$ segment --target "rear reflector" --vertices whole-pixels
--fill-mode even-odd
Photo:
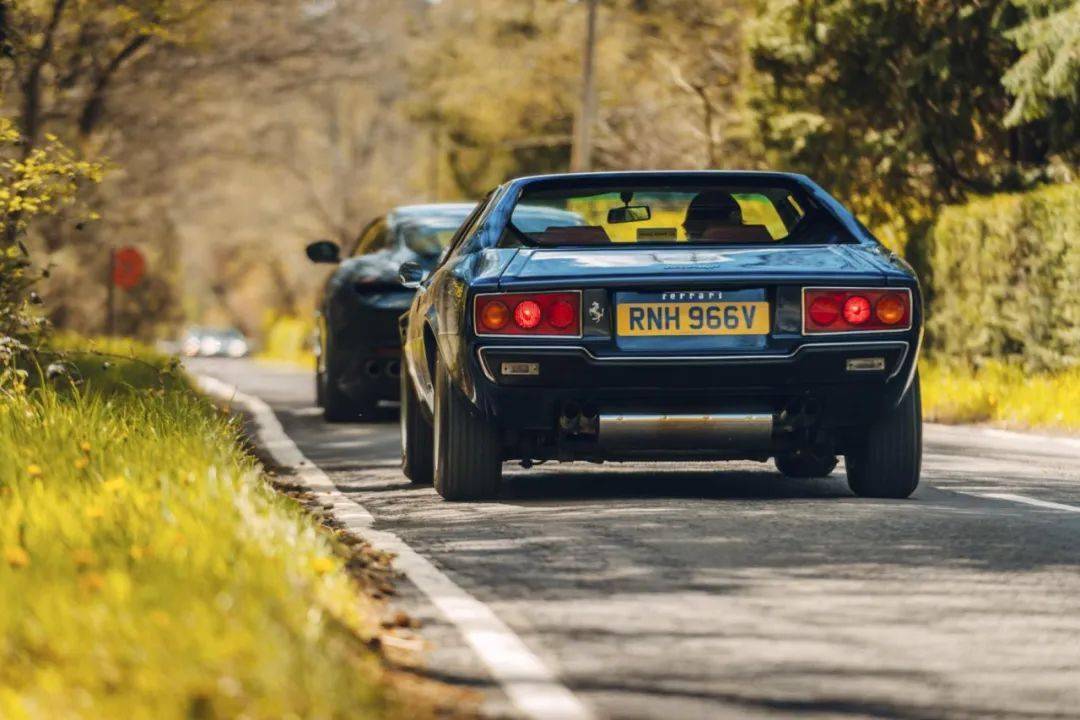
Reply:
[[[814,288],[804,290],[803,305],[804,309],[803,334],[885,331],[892,330],[905,330],[911,328],[911,295],[908,290],[857,288]]]
[[[576,337],[581,335],[581,302],[580,291],[535,293],[506,293],[477,295],[474,305],[474,321],[477,335],[570,336]]]

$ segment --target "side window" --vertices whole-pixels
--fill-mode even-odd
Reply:
[[[386,223],[383,219],[379,219],[368,226],[362,233],[352,254],[353,256],[357,256],[367,254],[388,248],[391,240],[389,229]]]

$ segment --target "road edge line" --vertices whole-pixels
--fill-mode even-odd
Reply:
[[[1080,506],[1071,505],[1042,500],[1012,493],[999,493],[973,492],[955,491],[961,493],[976,497],[994,499],[1004,501],[1019,503],[1042,508],[1069,512],[1080,513]]]
[[[236,387],[210,376],[198,374],[194,376],[200,389],[217,399],[242,406],[253,417],[258,443],[277,464],[294,472],[298,480],[324,504],[331,504],[333,517],[379,550],[396,554],[394,564],[422,592],[461,635],[522,716],[539,720],[590,720],[595,716],[490,608],[462,588],[392,532],[372,529],[374,518],[366,508],[340,491],[326,473],[306,457],[285,431],[272,408],[262,398],[239,391]]]

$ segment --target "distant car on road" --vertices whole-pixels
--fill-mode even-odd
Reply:
[[[241,358],[247,356],[250,351],[250,344],[242,332],[234,328],[218,328],[192,327],[187,330],[180,344],[182,354],[188,357],[220,357]]]
[[[909,266],[885,248],[839,203],[806,177],[782,173],[704,172],[631,172],[542,176],[513,180],[491,192],[453,237],[448,252],[434,270],[409,261],[399,269],[402,281],[419,289],[403,322],[404,364],[401,381],[403,468],[415,483],[430,483],[448,500],[485,498],[497,493],[503,460],[559,460],[774,459],[779,470],[792,478],[829,475],[843,454],[850,488],[860,496],[905,498],[917,488],[921,463],[921,407],[916,362],[921,343],[923,314],[919,283]],[[528,223],[540,209],[569,213],[574,222]]]

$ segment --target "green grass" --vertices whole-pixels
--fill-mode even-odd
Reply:
[[[432,703],[401,692],[366,641],[378,634],[377,606],[361,597],[325,533],[292,502],[272,492],[253,459],[240,450],[238,425],[191,391],[183,377],[158,373],[169,361],[140,350],[142,361],[84,358],[77,362],[84,381],[79,389],[36,388],[0,395],[0,718],[266,718],[411,717],[432,715]],[[105,347],[120,354],[132,347]]]
[[[1080,432],[1080,368],[1074,368],[1056,373],[1032,374],[1024,372],[1022,368],[1001,362],[989,362],[977,370],[963,366],[923,361],[920,367],[925,420],[949,423],[988,422],[1003,426],[1019,428],[1039,428]]]

